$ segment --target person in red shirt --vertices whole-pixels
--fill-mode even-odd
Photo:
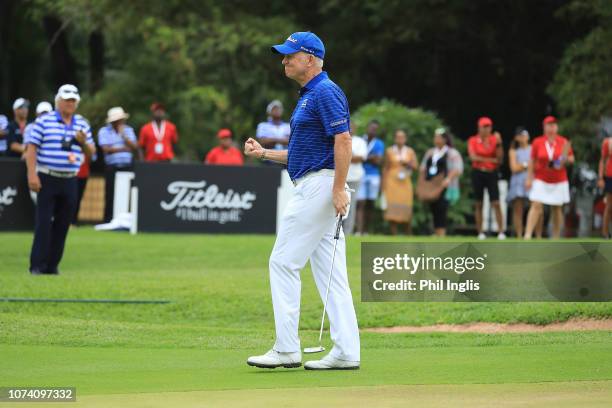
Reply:
[[[205,164],[214,165],[241,166],[244,164],[244,160],[241,151],[233,145],[232,136],[232,132],[228,129],[220,129],[217,134],[217,138],[219,139],[219,145],[213,148],[206,156],[204,162]]]
[[[82,163],[76,176],[77,178],[77,204],[71,220],[71,226],[78,226],[78,215],[80,210],[81,204],[86,187],[88,179],[90,175],[90,166],[92,158],[85,155],[83,163]],[[96,157],[94,155],[93,160],[95,161]]]
[[[607,137],[602,144],[600,161],[599,162],[599,170],[598,187],[604,191],[605,195],[605,209],[603,215],[602,235],[606,238],[611,238],[609,231],[609,224],[612,218],[612,137]]]
[[[145,161],[162,162],[166,162],[171,161],[174,157],[173,145],[178,144],[178,135],[176,127],[173,123],[166,119],[166,110],[163,104],[159,103],[153,103],[150,108],[153,116],[153,120],[142,127],[140,131],[138,144],[144,149],[145,157]]]
[[[543,121],[544,134],[534,139],[532,145],[531,156],[528,166],[528,173],[525,185],[529,192],[529,198],[531,202],[524,239],[531,239],[535,227],[543,213],[543,205],[550,205],[553,225],[552,238],[559,238],[563,218],[562,209],[563,205],[570,202],[569,186],[566,165],[574,163],[574,154],[569,141],[564,137],[558,134],[558,127],[556,118],[548,115]]]
[[[503,219],[499,200],[498,177],[498,169],[503,160],[503,146],[501,136],[498,132],[492,133],[493,121],[487,117],[481,117],[478,121],[478,134],[471,136],[468,140],[468,152],[472,165],[472,186],[475,198],[475,221],[479,239],[485,239],[486,235],[482,231],[482,211],[485,188],[488,193],[490,202],[495,212],[496,220],[498,227],[498,239],[506,239],[503,226]]]

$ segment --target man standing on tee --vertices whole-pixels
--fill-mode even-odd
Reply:
[[[138,144],[144,149],[145,155],[145,161],[156,162],[170,162],[174,157],[174,152],[173,147],[178,141],[178,135],[176,127],[173,123],[166,119],[166,111],[164,106],[160,103],[152,103],[151,109],[153,120],[142,127],[140,131]]]
[[[357,369],[360,363],[360,348],[358,327],[347,275],[344,233],[340,232],[333,265],[330,264],[334,247],[335,228],[339,215],[346,215],[350,200],[347,190],[346,180],[351,157],[350,116],[346,96],[322,69],[325,50],[322,41],[312,32],[297,32],[289,36],[284,44],[273,46],[273,51],[284,55],[282,62],[286,76],[301,84],[300,97],[290,120],[291,134],[287,150],[267,150],[251,137],[245,144],[245,153],[250,156],[287,164],[288,172],[295,186],[295,194],[289,202],[281,220],[275,244],[269,261],[271,290],[276,330],[276,341],[272,349],[263,355],[248,357],[247,364],[261,368],[296,367],[301,366],[301,351],[298,331],[301,286],[300,271],[309,259],[316,285],[324,302],[331,266],[333,270],[327,307],[331,336],[334,346],[328,355],[320,360],[305,362],[305,368],[310,370]]]
[[[478,239],[486,239],[486,235],[482,231],[482,226],[483,218],[482,214],[484,194],[485,188],[488,192],[490,202],[495,212],[496,220],[498,227],[498,239],[502,240],[506,238],[503,227],[503,219],[499,200],[498,177],[498,169],[503,160],[503,146],[501,136],[498,132],[492,133],[493,121],[487,117],[481,117],[478,121],[478,133],[468,139],[468,151],[469,157],[472,163],[472,186],[475,197],[475,221],[478,234]]]

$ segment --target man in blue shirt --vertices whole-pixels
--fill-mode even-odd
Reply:
[[[58,266],[62,257],[69,225],[77,204],[77,184],[76,175],[85,155],[90,157],[96,152],[89,124],[82,116],[75,113],[80,99],[77,87],[70,84],[60,86],[55,99],[56,111],[39,116],[27,138],[26,157],[28,183],[30,190],[37,193],[35,229],[30,259],[30,272],[34,275],[48,274],[59,275]]]
[[[8,122],[9,124],[7,117],[4,115],[0,114],[0,157],[6,155],[7,151],[7,146],[8,126]]]
[[[274,52],[284,55],[282,62],[286,76],[300,83],[299,99],[290,120],[291,134],[287,150],[267,150],[251,137],[245,144],[245,155],[287,164],[288,173],[297,189],[281,220],[276,241],[269,262],[271,288],[276,330],[276,341],[272,349],[263,355],[250,357],[247,361],[249,365],[265,368],[285,367],[289,368],[301,366],[301,352],[298,330],[300,306],[300,271],[309,259],[318,290],[324,302],[331,265],[333,270],[327,307],[331,336],[334,346],[328,355],[321,360],[305,362],[305,369],[359,369],[360,353],[358,326],[347,276],[344,233],[340,233],[333,265],[331,264],[337,215],[347,215],[349,203],[346,181],[351,155],[350,117],[347,99],[343,92],[322,69],[325,50],[322,42],[314,33],[298,32],[289,36],[284,44],[271,47]]]
[[[98,144],[104,153],[105,167],[105,199],[104,222],[110,222],[113,214],[114,196],[115,173],[119,171],[131,171],[133,163],[133,154],[138,151],[137,139],[133,128],[126,124],[126,121],[129,116],[122,107],[112,107],[107,113],[107,125],[101,128],[98,133]]]
[[[287,148],[290,132],[290,125],[282,120],[283,106],[279,100],[273,100],[268,105],[266,111],[268,116],[267,121],[259,123],[256,130],[256,140],[265,148],[269,148],[279,150],[283,150]],[[283,167],[281,164],[270,161],[264,161],[265,164]]]
[[[23,139],[27,125],[28,125],[27,120],[29,108],[29,101],[23,98],[18,98],[13,102],[14,119],[9,123],[7,139],[7,156],[10,157],[21,159],[23,155],[25,146],[23,143]]]
[[[380,191],[381,179],[380,167],[382,162],[385,150],[383,141],[378,138],[379,122],[375,120],[371,120],[368,124],[366,130],[366,135],[364,139],[367,144],[367,158],[363,165],[365,173],[358,191],[357,198],[357,235],[367,233],[374,211],[374,204],[378,197]]]

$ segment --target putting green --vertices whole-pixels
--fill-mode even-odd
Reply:
[[[283,369],[267,370],[246,366],[246,357],[262,350],[244,349],[224,350],[147,348],[33,346],[1,345],[0,386],[72,386],[77,388],[77,395],[122,394],[235,389],[290,388],[329,386],[351,387],[359,386],[510,383],[523,383],[612,380],[612,343],[593,343],[583,346],[572,344],[527,345],[476,347],[426,347],[389,349],[367,348],[363,351],[362,369],[356,371],[312,372],[301,369]]]
[[[612,381],[587,381],[583,382],[490,384],[377,386],[365,387],[322,387],[272,390],[268,389],[178,392],[131,394],[94,395],[79,397],[77,403],[53,404],[54,407],[76,408],[81,407],[95,408],[118,407],[142,408],[171,407],[193,408],[210,407],[239,408],[264,407],[275,407],[310,408],[314,406],[335,407],[375,407],[379,408],[415,406],[421,408],[445,408],[450,407],[489,408],[494,405],[498,408],[520,407],[555,408],[608,408],[612,401]],[[23,408],[38,408],[40,404],[19,404]]]

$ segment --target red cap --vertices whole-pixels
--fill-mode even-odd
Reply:
[[[226,128],[223,128],[218,131],[217,136],[220,139],[232,137],[232,131]]]
[[[492,120],[488,117],[480,117],[478,121],[478,127],[488,126],[492,126],[493,124]]]
[[[154,102],[150,107],[150,109],[152,112],[160,109],[165,111],[166,110],[164,105],[162,103],[158,102]]]
[[[553,116],[549,115],[550,116],[546,116],[543,120],[543,125],[544,125],[552,123],[557,123],[557,119]]]

